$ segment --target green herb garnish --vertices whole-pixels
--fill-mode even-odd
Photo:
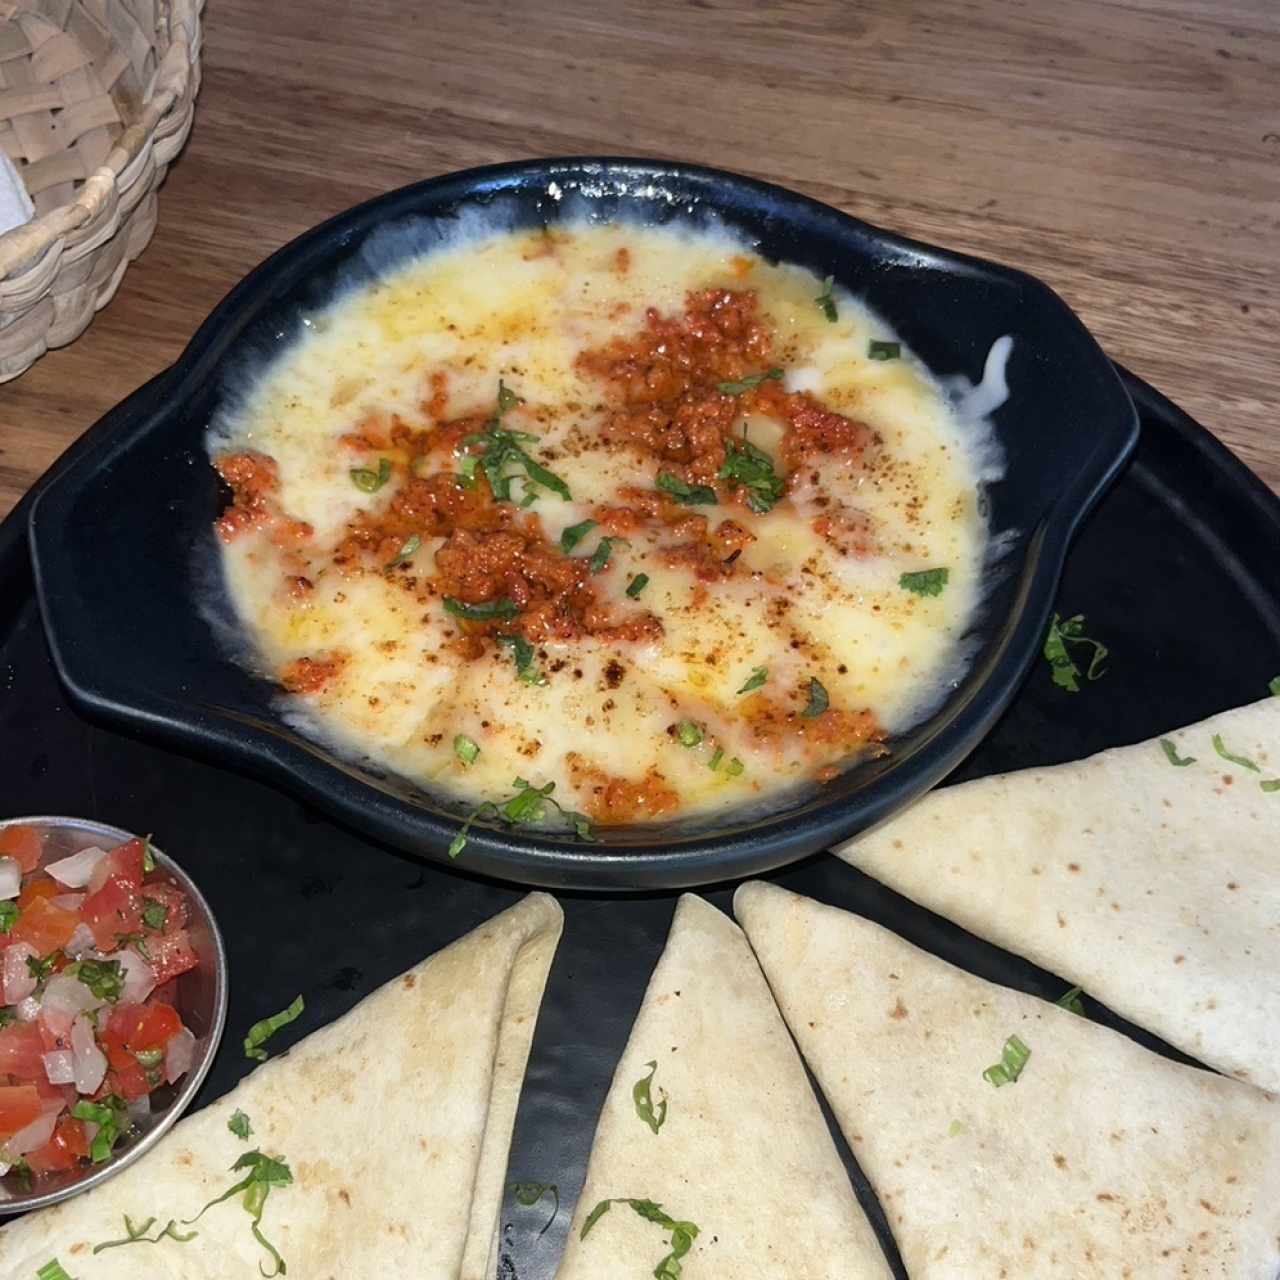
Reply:
[[[765,380],[782,380],[784,374],[782,369],[776,367],[755,375],[750,375],[740,380],[720,382],[716,384],[717,390],[724,394],[736,396],[758,388]]]
[[[15,1006],[0,1006],[0,1030],[14,1024],[19,1020]]]
[[[657,1061],[653,1060],[645,1064],[649,1069],[648,1074],[636,1081],[633,1087],[633,1101],[637,1115],[657,1135],[666,1119],[668,1104],[666,1092],[659,1087],[660,1100],[655,1110],[651,1095],[651,1087],[657,1068]]]
[[[901,344],[896,341],[891,341],[871,339],[868,346],[868,358],[877,361],[884,361],[899,358],[901,353]]]
[[[231,1133],[243,1141],[247,1141],[253,1132],[249,1117],[241,1109],[236,1109],[228,1121],[227,1127]]]
[[[924,570],[900,574],[899,587],[922,596],[939,596],[947,584],[949,577],[949,570],[946,566]]]
[[[1260,781],[1259,785],[1262,791],[1266,793],[1272,793],[1280,791],[1280,779],[1268,779]]]
[[[160,901],[143,897],[142,920],[145,926],[154,931],[160,932],[165,928],[168,916],[168,907]]]
[[[608,564],[615,546],[629,547],[630,543],[626,539],[618,537],[604,537],[599,543],[589,562],[590,573],[598,573],[604,570]]]
[[[91,1143],[90,1156],[93,1163],[102,1163],[109,1159],[116,1143],[130,1128],[126,1102],[118,1095],[110,1094],[97,1103],[82,1099],[73,1104],[69,1112],[73,1118],[94,1123],[99,1127]]]
[[[563,530],[560,536],[560,547],[565,554],[569,554],[576,546],[598,523],[592,519],[587,519],[578,524],[569,527]]]
[[[389,570],[409,562],[421,547],[422,540],[419,534],[413,534],[403,543],[398,553],[385,567]]]
[[[829,708],[829,696],[824,686],[815,678],[811,678],[809,682],[809,700],[804,710],[800,713],[801,718],[812,719],[820,716]]]
[[[1058,1006],[1080,1016],[1084,1016],[1085,1012],[1081,997],[1083,993],[1079,985],[1070,989],[1055,1001]]]
[[[656,479],[656,487],[671,496],[678,502],[684,505],[715,505],[719,501],[714,489],[704,485],[691,485],[668,472],[661,472]]]
[[[725,754],[723,748],[717,747],[714,753],[708,763],[708,768],[713,771],[717,770]]]
[[[769,677],[767,667],[758,666],[753,668],[749,677],[737,691],[738,696],[749,693],[763,687]]]
[[[834,277],[829,275],[823,280],[823,290],[814,300],[822,310],[828,322],[835,323],[838,318],[837,308],[833,297]]]
[[[449,858],[456,858],[466,846],[472,825],[478,820],[497,820],[509,826],[530,825],[545,820],[548,802],[570,823],[578,839],[589,840],[594,839],[590,822],[583,814],[563,808],[551,795],[555,787],[554,781],[537,788],[523,778],[516,778],[513,783],[515,794],[503,803],[486,801],[473,808],[447,850]]]
[[[681,745],[687,748],[697,747],[704,739],[704,733],[701,727],[690,719],[678,723],[676,730],[676,736]]]
[[[75,964],[75,975],[97,998],[114,1003],[118,1001],[123,990],[124,980],[123,970],[119,961],[111,960],[84,959]]]
[[[207,1210],[244,1191],[243,1206],[252,1219],[252,1232],[256,1240],[272,1257],[275,1269],[268,1273],[259,1265],[260,1274],[268,1278],[285,1274],[287,1269],[279,1253],[260,1231],[260,1224],[267,1197],[273,1187],[290,1185],[294,1179],[285,1159],[265,1156],[257,1149],[240,1156],[231,1167],[232,1173],[247,1168],[249,1173],[225,1192],[207,1203],[193,1219],[184,1220],[183,1225],[190,1225],[199,1220]]]
[[[633,578],[628,585],[625,593],[629,598],[636,599],[648,584],[650,580],[647,574],[640,573]]]
[[[152,872],[156,869],[156,863],[152,843],[151,836],[148,835],[143,838],[144,849],[143,862],[143,868],[144,874],[148,874]]]
[[[73,1280],[61,1265],[56,1257],[40,1267],[36,1272],[37,1280]]]
[[[1280,675],[1271,679],[1268,685],[1269,692],[1273,696],[1280,697]]]
[[[547,1193],[553,1196],[553,1210],[547,1221],[538,1233],[539,1236],[543,1235],[554,1221],[559,1211],[559,1202],[558,1185],[549,1183],[518,1182],[509,1184],[518,1204],[524,1207],[534,1207]]]
[[[261,1047],[276,1031],[296,1020],[303,1012],[305,1008],[303,997],[299,994],[287,1008],[253,1024],[244,1040],[244,1050],[246,1057],[259,1061],[265,1061],[268,1055]]]
[[[159,1047],[154,1049],[138,1050],[133,1054],[139,1064],[148,1070],[153,1070],[158,1067],[164,1059],[165,1051]]]
[[[672,1219],[663,1209],[661,1205],[650,1200],[621,1197],[600,1201],[592,1210],[585,1221],[579,1237],[583,1239],[614,1203],[627,1204],[644,1219],[658,1225],[671,1232],[670,1251],[658,1264],[653,1273],[655,1280],[678,1280],[681,1275],[680,1259],[688,1253],[700,1230],[691,1222]]]
[[[1051,665],[1053,683],[1070,692],[1079,692],[1080,671],[1068,652],[1068,644],[1081,644],[1093,647],[1093,654],[1085,675],[1086,680],[1094,681],[1106,673],[1099,668],[1110,652],[1102,643],[1083,634],[1084,615],[1078,614],[1064,621],[1054,613],[1043,647],[1043,655]]]
[[[519,635],[497,634],[495,638],[499,645],[509,650],[515,663],[518,678],[527,685],[540,686],[547,684],[547,676],[536,668],[535,663],[536,652],[533,645]]]
[[[390,478],[392,467],[389,459],[385,457],[379,459],[377,469],[365,468],[354,468],[349,471],[350,478],[357,488],[366,493],[374,493],[385,485]]]
[[[1030,1056],[1030,1049],[1015,1035],[1009,1037],[1004,1044],[1001,1062],[984,1070],[983,1078],[997,1088],[1016,1082],[1023,1070]]]
[[[533,484],[540,485],[566,500],[572,499],[567,484],[530,455],[522,446],[540,439],[536,434],[507,430],[501,426],[503,415],[521,401],[500,379],[496,415],[486,425],[486,431],[467,437],[463,442],[464,450],[482,446],[484,451],[479,457],[478,468],[484,472],[496,502],[516,502],[510,488],[516,479],[523,478],[525,484],[524,505],[528,505]],[[519,468],[517,472],[507,473],[508,466]]]
[[[1262,772],[1259,767],[1252,759],[1231,753],[1225,747],[1220,733],[1212,736],[1212,744],[1218,756],[1243,768],[1256,772]]]
[[[732,757],[724,767],[724,772],[730,776],[739,776],[743,774],[745,767],[742,761],[736,757]]]
[[[9,934],[22,913],[15,902],[7,900],[0,903],[0,933]]]
[[[1165,756],[1170,764],[1176,767],[1186,767],[1195,763],[1197,758],[1191,757],[1183,757],[1178,754],[1175,744],[1170,739],[1162,738],[1160,744]]]
[[[756,514],[767,514],[785,494],[785,481],[776,474],[772,457],[744,438],[740,441],[733,438],[725,439],[726,460],[717,474],[717,479],[730,481],[747,489],[747,505]]]
[[[32,1190],[34,1176],[29,1164],[25,1157],[21,1157],[11,1166],[10,1174],[17,1180],[19,1187],[24,1193],[28,1193]]]
[[[153,1216],[140,1226],[136,1227],[128,1215],[123,1215],[126,1234],[126,1238],[101,1243],[93,1247],[92,1252],[95,1255],[108,1249],[136,1243],[148,1243],[157,1244],[166,1237],[182,1244],[197,1237],[198,1232],[182,1233],[177,1230],[177,1222],[173,1218],[152,1238],[146,1234],[158,1220]]]
[[[30,974],[38,982],[43,982],[52,972],[59,954],[56,950],[48,956],[42,959],[32,956],[26,957],[26,964]]]
[[[473,739],[463,734],[457,734],[452,742],[455,755],[462,764],[467,767],[473,764],[480,754],[480,747]]]
[[[444,609],[453,616],[470,621],[484,622],[498,620],[509,620],[517,616],[520,611],[519,606],[513,601],[504,597],[497,600],[478,604],[471,604],[460,601],[452,597],[446,596],[442,598]]]

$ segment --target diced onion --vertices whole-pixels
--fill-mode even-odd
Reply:
[[[65,911],[77,913],[88,895],[76,893],[69,893],[55,896],[50,899],[50,904]]]
[[[16,1007],[16,1013],[19,1020],[25,1023],[35,1022],[40,1015],[41,1007],[40,1001],[33,995],[21,1000]]]
[[[43,1054],[43,1060],[46,1076],[50,1084],[61,1085],[75,1082],[75,1062],[73,1053],[69,1050],[56,1050]]]
[[[129,1102],[127,1108],[127,1114],[132,1125],[140,1126],[151,1116],[151,1104],[149,1095],[144,1095]]]
[[[81,1016],[74,1020],[71,1031],[71,1041],[75,1064],[75,1076],[74,1081],[77,1091],[82,1094],[92,1094],[101,1086],[107,1070],[107,1059],[97,1046],[92,1025],[87,1017]]]
[[[15,1162],[17,1158],[46,1145],[52,1136],[57,1119],[63,1105],[59,1102],[49,1106],[43,1113],[23,1129],[6,1140],[0,1150],[0,1160]]]
[[[74,1016],[100,1008],[104,1001],[90,990],[88,986],[75,977],[61,972],[48,979],[43,996],[43,1007],[52,1016],[59,1014]]]
[[[120,963],[124,977],[120,999],[124,1004],[141,1004],[155,988],[155,975],[149,964],[131,949],[122,949],[111,957]]]
[[[6,947],[0,960],[0,985],[3,991],[3,1003],[13,1005],[31,995],[36,989],[37,981],[27,965],[27,958],[39,958],[34,946],[19,942]]]
[[[73,959],[80,959],[88,952],[93,950],[96,945],[96,940],[92,931],[86,923],[80,922],[76,927],[64,949]]]
[[[0,900],[16,898],[21,891],[22,871],[16,859],[6,856],[0,858]]]
[[[60,883],[70,888],[81,889],[88,886],[93,872],[99,863],[106,855],[106,851],[94,845],[70,856],[46,865],[45,870]]]
[[[170,1085],[191,1069],[195,1055],[196,1039],[192,1032],[185,1027],[167,1042],[165,1054],[165,1079]]]

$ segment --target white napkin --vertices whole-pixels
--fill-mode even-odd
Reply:
[[[34,214],[34,207],[19,173],[7,154],[0,150],[0,235],[31,220]]]

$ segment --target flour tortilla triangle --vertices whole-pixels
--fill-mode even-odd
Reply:
[[[561,932],[562,913],[552,897],[533,894],[369,996],[339,1021],[310,1035],[285,1055],[263,1064],[226,1097],[181,1122],[148,1156],[101,1187],[0,1230],[0,1274],[29,1278],[55,1255],[76,1280],[208,1280],[254,1276],[271,1262],[250,1234],[250,1219],[237,1197],[205,1213],[190,1243],[137,1244],[91,1255],[91,1245],[124,1237],[124,1214],[135,1222],[188,1218],[243,1176],[228,1169],[239,1156],[255,1147],[289,1161],[295,1182],[270,1191],[261,1228],[287,1262],[289,1280],[381,1280],[394,1275],[483,1280],[495,1275],[497,1229],[516,1104],[548,970]],[[237,1108],[249,1115],[254,1131],[248,1144],[228,1132],[227,1121]],[[238,1051],[230,1034],[222,1052]]]
[[[1179,757],[1196,763],[1176,768],[1157,740],[1102,753],[1080,762],[984,779],[936,791],[886,826],[837,851],[842,858],[908,897],[986,939],[1033,960],[1209,1065],[1273,1091],[1280,1090],[1280,806],[1280,791],[1264,792],[1261,781],[1280,777],[1280,698],[1272,697],[1167,735]],[[1225,749],[1259,765],[1259,773],[1219,757],[1212,742],[1216,733]]]
[[[1280,1265],[1280,1100],[1245,1084],[1166,1060],[1119,1034],[1054,1005],[968,975],[862,918],[762,883],[739,888],[734,906],[789,1025],[880,1199],[912,1280],[980,1280],[1005,1275],[1023,1280],[1213,1277],[1273,1280]],[[1031,1050],[1017,1082],[996,1089],[982,1077],[1014,1034]]]
[[[783,1275],[789,1280],[889,1280],[884,1256],[859,1205],[797,1054],[742,932],[723,913],[691,894],[680,899],[665,951],[656,967],[599,1120],[583,1190],[557,1280],[650,1280],[659,1261],[669,1250],[671,1232],[615,1204],[582,1241],[581,1228],[592,1207],[607,1197],[656,1200],[673,1219],[692,1221],[701,1232],[681,1264],[685,1280],[740,1280]],[[669,1112],[656,1135],[637,1114],[632,1087],[658,1062],[650,1092],[656,1107],[665,1091]]]

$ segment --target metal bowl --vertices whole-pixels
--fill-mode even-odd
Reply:
[[[209,1070],[224,1029],[228,997],[227,959],[223,941],[212,911],[198,887],[173,859],[152,845],[157,871],[187,894],[191,904],[190,938],[198,959],[197,967],[178,977],[178,1011],[197,1039],[193,1067],[173,1085],[164,1085],[150,1094],[152,1111],[117,1148],[106,1162],[39,1178],[31,1191],[23,1191],[12,1173],[0,1179],[0,1216],[46,1207],[106,1181],[152,1148],[187,1109]],[[15,825],[32,826],[45,834],[41,865],[95,845],[109,849],[134,837],[134,833],[93,821],[61,816],[40,816],[0,820],[0,830]]]

